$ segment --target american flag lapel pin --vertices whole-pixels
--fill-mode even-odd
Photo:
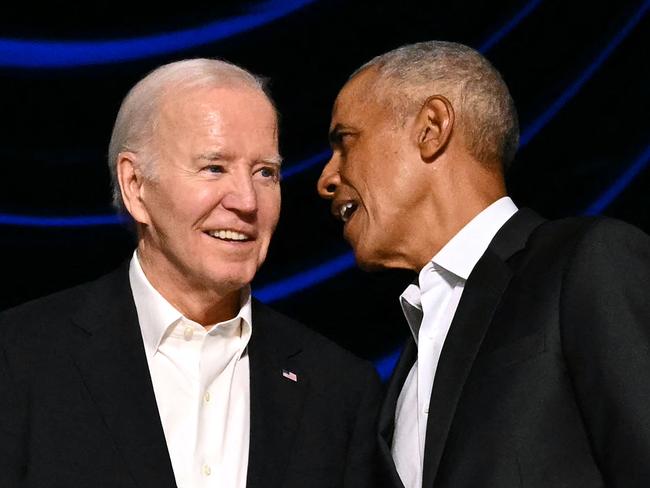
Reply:
[[[298,379],[297,375],[293,372],[283,369],[282,372],[282,376],[294,382],[296,382],[299,380]]]

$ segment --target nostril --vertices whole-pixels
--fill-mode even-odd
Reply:
[[[332,183],[328,185],[327,184],[326,191],[329,193],[334,193],[336,189],[336,185]]]

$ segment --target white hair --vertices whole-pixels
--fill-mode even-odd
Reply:
[[[246,87],[262,91],[273,106],[273,102],[266,91],[265,80],[236,65],[217,59],[196,58],[169,63],[154,70],[137,83],[128,93],[121,104],[113,129],[109,145],[108,158],[112,186],[113,204],[119,212],[126,213],[117,176],[117,161],[119,153],[128,151],[140,154],[139,169],[146,178],[155,178],[155,148],[150,144],[158,119],[161,101],[166,94],[174,90],[210,87]]]
[[[514,102],[504,81],[499,73],[484,56],[472,48],[458,43],[439,41],[429,41],[404,46],[376,57],[353,73],[352,78],[365,69],[372,68],[377,70],[375,95],[382,97],[399,112],[404,115],[419,109],[429,96],[437,94],[448,98],[456,110],[457,122],[465,137],[468,149],[477,160],[487,163],[498,163],[506,167],[513,159],[519,143],[519,124]]]

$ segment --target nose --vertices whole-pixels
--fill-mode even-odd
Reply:
[[[333,156],[325,166],[317,183],[317,189],[320,196],[325,199],[333,199],[336,191],[340,183],[340,178],[338,166],[335,162]]]
[[[251,174],[243,174],[233,179],[233,185],[222,200],[223,207],[229,210],[242,214],[250,215],[255,214],[258,208],[258,202],[256,189]]]

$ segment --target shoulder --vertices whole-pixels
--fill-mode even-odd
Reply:
[[[600,255],[612,258],[617,258],[619,253],[638,252],[647,253],[650,248],[650,237],[641,230],[629,224],[619,220],[603,217],[573,217],[544,222],[531,233],[526,248],[530,252],[547,255],[551,258],[582,256],[596,258]]]
[[[5,344],[15,341],[23,342],[29,338],[44,336],[44,340],[60,332],[63,324],[67,322],[81,309],[104,302],[110,307],[110,290],[116,286],[124,286],[126,275],[122,266],[112,272],[94,280],[32,300],[12,308],[0,312],[0,341]]]
[[[556,247],[566,248],[572,256],[585,259],[599,259],[606,258],[610,261],[615,261],[636,254],[650,257],[650,237],[640,229],[622,221],[615,219],[603,217],[577,217],[548,222],[541,226],[531,238],[531,242],[537,240],[544,241],[550,238],[556,242]]]
[[[548,236],[557,238],[560,237],[567,237],[572,238],[574,242],[583,238],[587,237],[604,241],[611,241],[623,237],[643,240],[648,239],[648,235],[636,227],[623,221],[607,217],[580,216],[546,221],[534,230],[531,236],[532,239]]]

